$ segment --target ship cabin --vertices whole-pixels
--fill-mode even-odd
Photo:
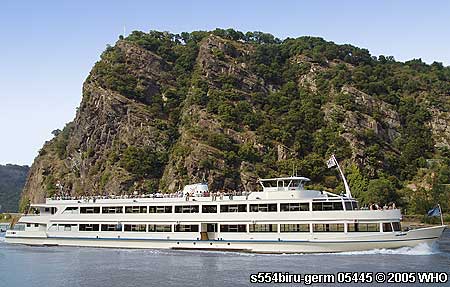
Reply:
[[[209,193],[206,182],[187,186],[176,198],[173,193],[159,197],[115,197],[47,199],[45,204],[32,204],[29,214],[21,219],[26,231],[113,231],[131,232],[138,228],[137,232],[151,231],[155,228],[162,228],[170,232],[208,232],[208,238],[216,238],[219,229],[221,233],[234,232],[250,232],[254,226],[273,225],[271,230],[279,230],[282,234],[286,224],[306,224],[308,231],[320,232],[319,226],[339,226],[339,233],[352,228],[356,224],[355,230],[359,231],[359,224],[373,224],[372,231],[400,231],[399,223],[401,216],[399,210],[373,211],[359,209],[355,199],[325,191],[304,188],[305,184],[311,180],[305,177],[282,177],[278,178],[258,180],[263,190],[227,196],[217,193]],[[240,225],[240,229],[229,229]]]
[[[199,211],[205,205],[213,203],[217,204],[216,209],[223,209],[229,205],[238,203],[244,207],[242,211],[252,210],[253,205],[270,204],[278,207],[272,211],[298,211],[294,207],[286,210],[286,206],[305,205],[306,209],[299,209],[299,211],[341,211],[358,210],[358,205],[356,199],[320,190],[306,189],[304,184],[311,180],[305,177],[280,177],[282,178],[258,179],[263,190],[226,196],[222,194],[209,192],[207,183],[187,185],[179,196],[173,198],[170,193],[160,197],[135,197],[119,198],[115,197],[92,199],[47,199],[45,204],[32,204],[29,215],[38,214],[47,216],[57,214],[109,213],[178,213],[179,208],[189,207]]]
[[[297,177],[293,176],[291,177],[287,177],[264,179],[260,179],[259,182],[262,187],[262,192],[252,192],[248,197],[248,199],[282,200],[291,199],[295,199],[305,201],[310,201],[314,202],[312,205],[312,211],[337,210],[354,210],[358,209],[358,205],[356,199],[352,198],[348,198],[344,195],[339,195],[329,192],[311,189],[305,189],[305,184],[311,180],[305,177]]]

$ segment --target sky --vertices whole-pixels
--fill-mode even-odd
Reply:
[[[197,30],[212,30],[216,28],[232,28],[242,31],[261,31],[270,33],[281,39],[288,37],[319,36],[339,44],[347,43],[367,49],[374,55],[391,55],[401,61],[419,58],[428,63],[437,61],[450,66],[450,1],[359,1],[324,1],[320,0],[310,1],[234,1],[135,1],[131,0],[87,1],[45,1],[1,0],[0,8],[0,164],[11,163],[30,166],[45,141],[51,139],[53,130],[63,128],[66,123],[74,119],[76,110],[81,100],[82,85],[90,70],[108,44],[114,44],[120,34],[128,34],[134,30],[148,31],[153,30],[169,31],[173,33]]]

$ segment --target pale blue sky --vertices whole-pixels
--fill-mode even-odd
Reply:
[[[2,0],[0,4],[0,163],[31,164],[45,140],[51,139],[51,131],[62,127],[74,118],[76,108],[80,102],[82,83],[106,46],[115,42],[125,25],[127,33],[133,30],[147,31],[152,29],[168,31],[176,33],[195,30],[211,30],[217,27],[232,28],[243,31],[258,31],[269,32],[280,38],[308,35],[318,36],[337,43],[348,43],[369,49],[372,54],[392,55],[398,60],[404,61],[414,58],[420,58],[429,63],[437,61],[450,65],[450,1],[256,1],[112,1],[19,1]]]

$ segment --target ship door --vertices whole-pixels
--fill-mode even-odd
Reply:
[[[215,238],[215,235],[217,231],[217,223],[202,223],[201,226],[201,240],[210,240]]]

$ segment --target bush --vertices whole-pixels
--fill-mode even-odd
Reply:
[[[121,158],[119,162],[120,166],[138,178],[153,178],[160,177],[162,173],[163,168],[162,168],[166,161],[166,154],[153,151],[150,147],[138,148],[133,146],[129,146],[122,152]]]
[[[138,100],[143,102],[150,103],[149,99],[145,99],[144,96],[143,91],[138,88],[138,81],[127,69],[125,61],[125,54],[117,47],[108,47],[101,57],[101,60],[95,64],[87,80],[94,80],[104,88],[114,90],[127,97]]]
[[[246,144],[241,144],[239,147],[238,155],[241,160],[243,160],[251,162],[256,162],[260,160],[259,155],[255,148],[254,148],[252,143],[244,143]]]
[[[367,192],[366,197],[368,203],[376,203],[382,206],[382,205],[392,203],[396,203],[397,205],[400,200],[400,197],[396,191],[394,185],[391,181],[387,179],[382,178],[380,179],[376,179],[370,180],[367,188]]]

